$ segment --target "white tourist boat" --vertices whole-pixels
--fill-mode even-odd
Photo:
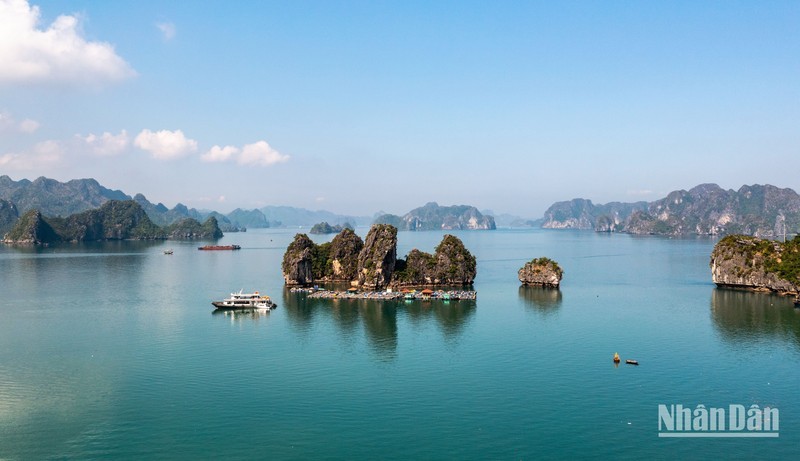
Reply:
[[[251,309],[270,310],[278,306],[271,300],[269,296],[263,295],[256,291],[252,293],[245,293],[241,290],[237,293],[231,293],[230,297],[222,300],[223,301],[212,301],[212,305],[218,309]]]

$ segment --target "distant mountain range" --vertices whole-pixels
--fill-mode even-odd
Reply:
[[[108,200],[99,207],[70,215],[66,217],[46,217],[37,209],[31,209],[16,220],[11,230],[4,234],[3,242],[13,244],[47,244],[61,242],[74,242],[120,240],[147,240],[170,239],[184,240],[199,239],[218,239],[223,235],[214,217],[210,217],[202,224],[192,218],[185,218],[163,228],[154,224],[139,204],[132,200]]]
[[[76,179],[64,183],[51,179],[40,177],[33,181],[25,179],[14,181],[9,177],[3,174],[0,178],[0,199],[4,199],[14,204],[20,214],[32,209],[37,209],[46,216],[63,217],[91,209],[97,208],[108,200],[129,200],[132,198],[118,190],[111,190],[101,186],[95,179]]]
[[[314,211],[305,209],[286,206],[267,206],[260,209],[270,224],[270,227],[304,227],[313,225],[322,222],[326,222],[332,225],[343,225],[347,223],[358,226],[365,226],[371,224],[373,218],[365,216],[350,216],[337,214],[327,211],[322,210]]]
[[[315,211],[287,206],[271,206],[250,210],[237,209],[225,215],[214,211],[189,208],[179,203],[170,210],[161,203],[153,204],[141,193],[132,197],[119,190],[108,189],[93,179],[79,179],[63,182],[41,177],[33,181],[25,179],[16,182],[4,174],[0,179],[0,236],[9,231],[20,217],[30,210],[38,210],[45,217],[62,218],[99,207],[110,200],[134,200],[156,226],[165,227],[189,218],[201,223],[213,216],[223,232],[266,227],[309,227],[325,221],[333,226],[348,223],[361,226],[377,223],[391,224],[402,230],[495,229],[497,225],[513,227],[534,226],[555,229],[587,229],[604,232],[623,232],[635,234],[674,235],[719,235],[737,233],[770,238],[783,236],[784,224],[789,237],[800,231],[800,197],[794,190],[767,185],[742,186],[738,191],[723,189],[715,184],[703,184],[687,190],[673,191],[663,198],[652,202],[643,202],[595,204],[590,200],[581,198],[556,203],[549,207],[541,220],[528,220],[511,215],[502,214],[495,217],[488,210],[484,213],[469,205],[441,206],[432,201],[401,216],[382,213],[375,217],[342,215],[322,210]]]
[[[251,228],[311,226],[322,221],[338,224],[349,222],[358,225],[368,225],[373,220],[369,217],[357,217],[340,215],[325,211],[311,211],[306,209],[283,206],[269,206],[259,209],[248,210],[238,209],[226,214],[213,211],[190,208],[180,203],[171,209],[160,203],[152,203],[144,195],[139,193],[132,197],[119,190],[113,190],[103,187],[94,179],[77,179],[64,182],[42,177],[32,181],[25,179],[15,181],[3,174],[0,178],[0,236],[11,228],[14,221],[31,209],[39,210],[42,215],[50,217],[65,217],[78,213],[98,208],[109,200],[132,200],[139,204],[154,224],[164,227],[188,218],[204,223],[209,217],[215,217],[222,232],[231,232]]]
[[[785,227],[787,234],[796,234],[800,228],[800,197],[794,190],[767,185],[742,186],[738,191],[723,189],[715,184],[703,184],[688,190],[673,191],[664,198],[651,202],[620,203],[616,202],[600,205],[593,204],[590,200],[580,199],[555,203],[545,213],[542,227],[557,229],[589,229],[605,232],[625,232],[633,234],[675,235],[720,235],[736,233],[764,237],[782,237]]]

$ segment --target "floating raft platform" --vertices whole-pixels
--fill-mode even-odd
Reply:
[[[314,290],[299,288],[292,288],[291,292],[307,292],[309,298],[322,299],[361,299],[384,300],[404,300],[408,301],[419,300],[427,301],[432,300],[442,301],[459,300],[476,300],[477,296],[477,291],[454,290],[448,291],[441,290],[435,291],[429,290],[405,292],[387,291],[368,291],[362,292],[349,290],[349,291]]]

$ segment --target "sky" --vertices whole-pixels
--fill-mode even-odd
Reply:
[[[0,174],[19,180],[44,176],[62,181],[90,177],[130,195],[142,193],[151,201],[221,211],[285,205],[352,215],[371,215],[379,211],[401,214],[432,200],[442,205],[465,205],[537,219],[553,202],[585,197],[595,202],[657,200],[671,191],[711,182],[732,190],[747,184],[770,184],[800,191],[800,1],[686,1],[664,2],[599,1],[220,1],[172,2],[160,1],[0,0]]]

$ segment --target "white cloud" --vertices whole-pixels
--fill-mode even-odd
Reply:
[[[134,76],[135,72],[126,61],[117,55],[112,45],[102,42],[88,41],[81,36],[79,17],[75,15],[61,15],[45,29],[39,29],[40,12],[38,7],[29,5],[28,0],[0,0],[0,63],[0,83],[60,82],[79,83],[94,83],[120,80]]]
[[[166,130],[162,130],[155,132],[145,129],[137,135],[133,144],[143,150],[150,152],[153,157],[160,160],[170,160],[179,158],[187,155],[197,150],[197,141],[186,138],[181,130],[172,131]]]
[[[11,114],[5,111],[0,113],[0,132],[5,131],[14,131],[29,134],[34,133],[41,126],[38,122],[31,119],[26,119],[18,123]]]
[[[265,141],[262,140],[255,143],[245,145],[240,149],[234,146],[229,146],[221,147],[217,145],[213,146],[210,150],[201,156],[201,160],[205,162],[218,162],[235,161],[241,165],[269,166],[274,164],[288,161],[290,157],[279,152],[273,148]]]
[[[222,147],[215,145],[207,152],[201,156],[201,160],[205,162],[221,162],[228,161],[232,157],[240,152],[239,148],[232,146],[228,146]]]
[[[8,153],[0,156],[0,167],[10,170],[23,171],[40,171],[45,168],[50,167],[59,163],[63,154],[63,149],[59,142],[50,140],[37,143],[30,152],[16,153]]]
[[[41,126],[38,122],[31,119],[25,119],[19,123],[19,131],[26,133],[34,133]]]
[[[176,28],[174,24],[169,22],[165,23],[156,23],[156,27],[160,30],[165,41],[168,41],[175,37],[176,33]]]
[[[93,154],[101,156],[111,156],[119,154],[125,151],[130,142],[127,131],[123,129],[119,134],[115,135],[108,132],[104,132],[100,135],[90,134],[84,137],[76,134],[76,137],[84,147],[88,147]]]
[[[288,161],[289,156],[280,153],[271,147],[267,142],[262,140],[252,144],[245,145],[236,162],[242,165],[254,165],[267,166]]]

